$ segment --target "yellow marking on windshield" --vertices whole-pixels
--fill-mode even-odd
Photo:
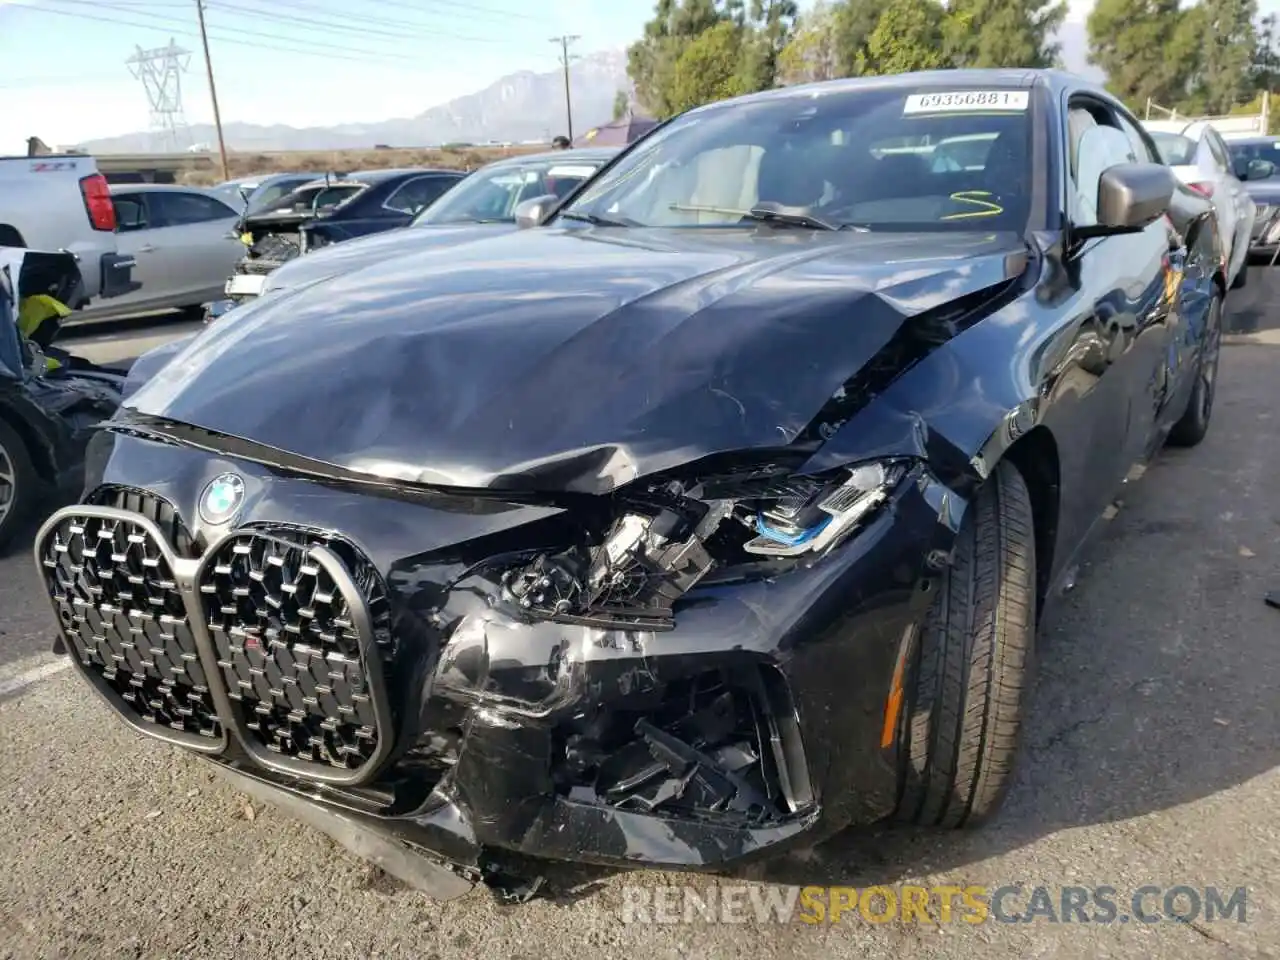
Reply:
[[[940,217],[942,221],[988,217],[1003,214],[1004,208],[998,203],[991,199],[994,195],[988,191],[978,190],[956,192],[950,195],[950,199],[958,203],[975,205],[976,209]]]

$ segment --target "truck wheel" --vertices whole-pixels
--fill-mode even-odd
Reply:
[[[997,812],[1012,779],[1021,730],[1033,684],[1032,658],[1036,617],[1036,561],[1033,513],[1026,483],[1014,465],[1002,461],[981,488],[963,522],[957,538],[952,565],[939,581],[933,604],[920,633],[909,703],[903,726],[904,775],[896,818],[919,826],[966,827],[979,824]]]
[[[1220,356],[1222,329],[1221,321],[1222,301],[1221,296],[1215,296],[1210,305],[1205,340],[1196,370],[1194,385],[1185,412],[1170,431],[1168,441],[1171,445],[1189,447],[1199,444],[1207,434],[1212,413]]]
[[[27,519],[33,516],[42,491],[43,483],[32,463],[25,442],[8,424],[0,419],[0,551],[5,548]]]

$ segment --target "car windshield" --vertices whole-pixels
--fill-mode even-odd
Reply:
[[[1276,170],[1272,176],[1280,175],[1280,139],[1228,142],[1227,146],[1233,162],[1238,163],[1242,161],[1247,163],[1254,160],[1260,160],[1270,162],[1276,166]]]
[[[1155,144],[1162,162],[1169,166],[1190,165],[1194,163],[1197,146],[1196,142],[1180,134],[1164,132],[1151,132],[1150,135]]]
[[[687,114],[649,137],[579,196],[561,215],[630,226],[724,227],[766,218],[802,226],[906,230],[1024,229],[1030,213],[1030,91],[1010,89],[936,91],[896,87],[768,96],[743,103],[728,103]]]
[[[414,226],[482,222],[515,222],[515,206],[525,200],[547,195],[566,196],[599,168],[604,161],[559,158],[532,160],[522,163],[504,163],[479,170],[459,182],[413,220]]]
[[[252,193],[247,213],[251,215],[267,210],[294,191],[300,184],[294,179],[257,187]]]
[[[308,213],[314,210],[330,210],[367,189],[367,185],[359,183],[344,183],[339,185],[332,186],[317,184],[301,187],[289,194],[279,203],[253,212],[256,213],[282,215]]]

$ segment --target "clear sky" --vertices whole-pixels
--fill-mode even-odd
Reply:
[[[575,48],[582,53],[623,46],[638,37],[652,10],[652,0],[265,0],[205,0],[223,120],[300,126],[369,121],[414,115],[429,107],[482,88],[503,75],[522,69],[541,71],[555,69],[557,50],[547,39],[562,32],[582,36]],[[198,37],[195,0],[0,0],[0,154],[23,152],[26,137],[36,134],[52,146],[149,128],[145,91],[124,62],[137,48],[163,47],[171,39],[192,53],[182,95],[188,122],[210,122],[212,115]],[[1083,19],[1093,0],[1070,0],[1072,19]],[[1263,0],[1262,7],[1276,9],[1280,0]]]

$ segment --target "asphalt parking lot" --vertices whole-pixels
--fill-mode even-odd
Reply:
[[[443,905],[401,887],[310,831],[232,791],[203,764],[129,732],[47,653],[52,618],[39,596],[29,556],[22,550],[0,560],[0,824],[0,957],[412,957],[416,958],[731,957],[827,958],[833,956],[959,958],[1251,957],[1280,955],[1280,611],[1263,605],[1264,593],[1280,587],[1280,409],[1280,271],[1255,270],[1248,288],[1234,295],[1213,428],[1201,448],[1167,452],[1129,486],[1071,592],[1049,616],[1039,637],[1039,681],[1019,779],[1000,818],[971,834],[849,833],[812,852],[729,879],[552,869],[548,897],[522,906],[501,906],[482,890]],[[1140,886],[1247,889],[1246,920],[1083,923],[947,922],[937,914],[917,923],[870,923],[853,911],[837,923],[622,922],[630,885],[649,890],[686,881],[705,894],[742,880],[767,884],[974,886],[1112,886],[1123,903]],[[119,359],[181,328],[86,330],[79,344],[97,360]]]

